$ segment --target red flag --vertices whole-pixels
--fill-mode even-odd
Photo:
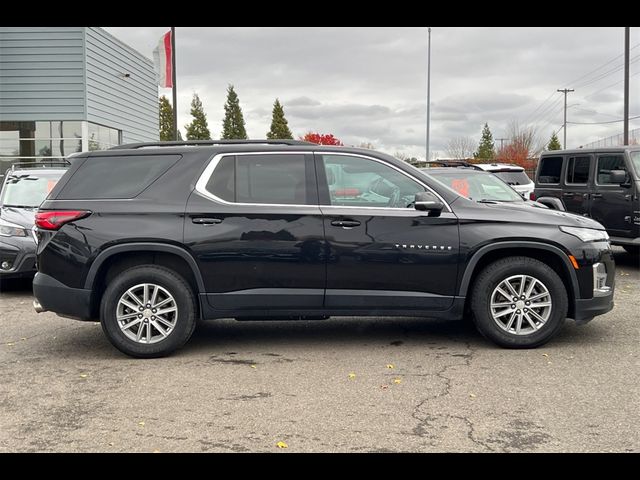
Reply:
[[[160,87],[173,88],[172,75],[172,54],[173,56],[171,37],[171,30],[162,36],[156,48],[153,52],[156,71],[158,79],[158,84]]]

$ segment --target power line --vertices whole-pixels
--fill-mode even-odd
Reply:
[[[595,125],[610,124],[615,123],[624,122],[624,119],[619,119],[617,120],[608,121],[602,122],[567,122],[568,124],[579,125]],[[640,118],[640,115],[636,115],[638,116],[630,117],[629,120],[633,120],[639,118]]]
[[[619,84],[624,82],[624,80],[621,80],[614,83],[600,89],[584,97],[584,99],[590,98],[591,97],[595,95],[612,87],[619,85]],[[636,76],[640,74],[640,71],[630,75],[630,78]]]
[[[613,69],[603,73],[596,77],[582,84],[575,86],[575,88],[582,88],[591,84],[596,83],[603,79],[620,71],[624,68],[624,65],[619,65]],[[640,60],[640,54],[632,58],[631,64],[636,62]]]
[[[582,79],[599,70],[619,59],[623,57],[623,54],[619,54],[621,55],[618,55],[612,59],[593,70],[585,74],[580,77],[569,82],[565,82],[565,85],[572,84],[577,82]],[[640,46],[640,43],[639,43],[635,45],[629,50],[633,50],[636,48]]]

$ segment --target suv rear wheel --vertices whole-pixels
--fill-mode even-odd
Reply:
[[[567,292],[562,281],[555,271],[544,263],[532,258],[519,256],[501,259],[487,266],[476,279],[472,293],[471,306],[477,328],[484,336],[501,346],[509,348],[532,348],[542,345],[551,339],[561,327],[566,317],[568,305]]]
[[[147,358],[166,356],[184,345],[191,336],[196,325],[196,305],[193,293],[187,282],[172,270],[154,265],[145,265],[128,269],[119,274],[109,283],[102,299],[100,313],[102,327],[110,342],[123,353],[136,357]]]

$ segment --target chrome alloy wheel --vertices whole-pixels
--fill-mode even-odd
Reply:
[[[116,315],[117,322],[120,329],[128,339],[138,343],[151,344],[164,340],[174,331],[178,317],[178,309],[174,297],[164,288],[155,284],[146,283],[133,286],[123,294],[117,304]]]
[[[501,329],[511,334],[520,335],[529,335],[539,330],[549,319],[552,309],[552,300],[548,289],[540,280],[528,275],[511,276],[500,282],[491,295],[490,306],[492,318]]]

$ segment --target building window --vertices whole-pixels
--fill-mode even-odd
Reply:
[[[89,151],[101,150],[105,150],[121,144],[121,133],[119,130],[92,123],[88,123],[88,145]]]
[[[18,162],[35,162],[60,160],[73,153],[82,151],[82,121],[0,121],[0,175],[4,173],[11,165]],[[121,131],[116,129],[89,123],[88,128],[89,135],[87,141],[90,150],[102,150],[121,144]]]

